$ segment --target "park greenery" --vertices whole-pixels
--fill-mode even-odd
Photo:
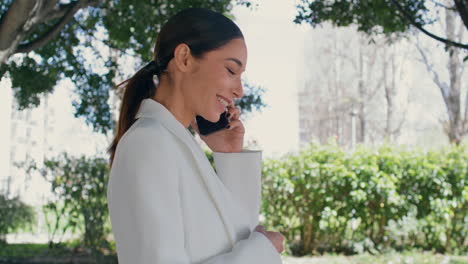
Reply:
[[[459,144],[468,133],[468,92],[463,91],[463,78],[464,64],[468,57],[468,44],[464,42],[463,34],[468,30],[468,2],[463,0],[444,1],[432,0],[362,0],[355,1],[339,0],[332,1],[322,0],[301,0],[297,7],[297,12],[294,22],[300,24],[304,23],[316,27],[328,23],[338,27],[354,27],[369,38],[370,43],[375,43],[375,36],[384,36],[388,46],[396,43],[403,38],[409,38],[419,32],[439,43],[443,43],[444,48],[447,52],[449,80],[441,79],[442,72],[434,70],[434,66],[429,61],[431,55],[424,51],[416,44],[429,74],[439,90],[444,102],[448,118],[441,122],[445,132],[451,143]],[[430,32],[435,24],[444,25],[441,33]],[[387,107],[391,109],[391,94],[390,89],[387,93]],[[346,51],[348,57],[353,55],[351,51]],[[364,116],[365,112],[358,115]],[[437,64],[441,64],[440,60]]]
[[[130,58],[136,61],[135,71],[153,58],[153,48],[159,31],[168,18],[183,9],[191,7],[205,7],[229,16],[233,6],[238,5],[250,7],[250,1],[238,0],[196,1],[192,0],[174,1],[167,0],[163,1],[148,0],[142,1],[132,1],[128,0],[114,1],[77,0],[73,1],[35,1],[7,0],[0,3],[0,79],[7,75],[11,80],[18,110],[37,107],[41,102],[42,96],[53,93],[55,89],[60,89],[58,82],[65,79],[71,80],[75,87],[74,91],[80,98],[73,102],[76,117],[84,117],[86,124],[91,126],[95,131],[103,133],[112,132],[115,125],[109,100],[111,93],[121,97],[122,91],[116,89],[116,85],[131,76],[123,74],[124,63],[121,58]],[[262,88],[251,84],[246,84],[248,89],[244,96],[237,104],[246,112],[250,112],[253,108],[258,109],[264,106],[261,100]]]
[[[441,150],[421,150],[385,145],[373,148],[361,146],[354,151],[344,151],[334,143],[323,145],[312,142],[298,153],[290,153],[277,159],[266,159],[263,163],[262,207],[260,213],[265,217],[261,223],[268,229],[277,230],[286,236],[287,255],[300,256],[328,253],[357,254],[365,253],[377,255],[393,251],[401,252],[416,249],[454,255],[468,254],[468,243],[467,239],[468,225],[466,219],[468,208],[468,148],[464,145],[447,147]],[[57,241],[60,235],[71,229],[79,238],[76,242],[95,256],[115,255],[115,246],[107,210],[106,191],[109,170],[107,160],[102,158],[70,157],[66,153],[55,158],[44,161],[43,167],[29,164],[27,170],[38,172],[51,183],[51,190],[57,199],[45,205],[48,233],[58,235],[49,242],[49,250],[57,251],[70,241]],[[20,206],[10,212],[16,223],[26,223],[30,221]],[[211,152],[207,151],[208,160],[213,161]],[[10,228],[3,232],[14,232],[18,230]],[[15,199],[6,203],[16,204]]]
[[[384,254],[392,251],[401,252],[416,249],[454,255],[468,254],[468,145],[449,145],[441,150],[423,150],[385,145],[376,148],[361,146],[353,151],[345,151],[333,143],[323,145],[312,142],[298,153],[291,153],[277,159],[263,160],[262,208],[263,224],[266,228],[279,231],[286,237],[286,255],[299,256],[324,254]],[[129,77],[122,75],[121,57],[132,57],[136,59],[135,69],[151,59],[156,33],[169,16],[186,7],[206,7],[229,15],[233,5],[251,6],[251,2],[242,0],[196,1],[189,0],[101,1],[86,0],[64,1],[29,1],[7,0],[0,2],[0,78],[11,78],[15,98],[19,109],[31,108],[40,104],[42,95],[54,92],[61,80],[68,79],[74,83],[79,100],[74,102],[76,117],[84,117],[87,124],[103,134],[112,131],[115,123],[109,103],[110,94],[115,93],[118,97],[121,92],[114,89],[116,82]],[[65,153],[40,163],[23,163],[25,172],[39,174],[51,184],[51,192],[55,198],[40,208],[49,238],[47,245],[7,245],[6,235],[36,229],[37,213],[34,208],[21,202],[19,198],[0,195],[0,262],[42,256],[71,256],[80,252],[114,263],[116,254],[107,208],[106,191],[109,174],[108,160],[104,157],[73,157]],[[328,21],[337,26],[358,25],[358,30],[368,34],[407,34],[409,29],[414,27],[435,40],[444,43],[448,51],[467,48],[467,44],[426,31],[426,26],[441,18],[428,11],[428,3],[437,4],[456,12],[466,26],[468,22],[467,1],[453,0],[453,7],[431,0],[315,1],[301,0],[295,22],[316,26]],[[246,83],[247,93],[238,103],[245,112],[251,112],[264,106],[261,96],[262,88]],[[73,232],[77,238],[71,241],[63,239],[63,234]],[[464,123],[457,124],[456,129],[468,129],[466,114]],[[205,152],[214,167],[211,151]]]
[[[429,31],[424,27],[435,23],[443,18],[439,12],[430,12],[437,8],[447,9],[457,13],[463,22],[467,30],[468,28],[468,2],[461,0],[446,1],[428,0],[369,0],[348,1],[306,0],[301,0],[298,6],[298,12],[295,18],[294,22],[299,23],[307,23],[315,27],[325,22],[330,22],[334,25],[341,27],[356,25],[359,31],[369,35],[383,34],[389,36],[396,33],[399,34],[407,33],[412,28],[416,28],[423,33],[436,41],[444,43],[445,45],[464,49],[468,49],[468,43],[460,43],[455,39],[445,38]]]
[[[361,147],[352,152],[342,150],[334,144],[322,145],[311,143],[298,154],[290,154],[278,160],[269,160],[264,162],[263,171],[263,201],[262,212],[266,215],[266,225],[284,233],[290,243],[292,252],[296,254],[308,254],[328,251],[350,253],[357,253],[365,251],[375,254],[384,252],[388,249],[402,250],[414,248],[449,253],[466,254],[468,249],[468,223],[466,219],[468,211],[468,150],[466,146],[454,146],[439,150],[424,151],[413,148],[384,145],[377,148]]]

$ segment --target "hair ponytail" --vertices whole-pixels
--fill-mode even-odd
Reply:
[[[143,99],[154,97],[156,87],[153,80],[153,76],[162,74],[158,63],[153,60],[137,72],[129,79],[124,81],[117,85],[117,88],[121,86],[125,85],[125,89],[121,105],[116,134],[108,150],[110,153],[110,165],[112,165],[115,152],[118,142],[123,135],[134,123],[136,114]]]

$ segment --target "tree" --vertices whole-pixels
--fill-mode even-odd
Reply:
[[[384,35],[390,39],[396,36],[402,36],[408,33],[413,26],[435,40],[445,43],[450,59],[450,85],[438,85],[446,105],[449,121],[443,125],[450,141],[456,144],[460,143],[463,136],[468,133],[468,112],[462,113],[461,101],[463,97],[461,93],[461,73],[463,69],[463,62],[458,62],[461,48],[468,51],[468,44],[463,44],[460,36],[468,27],[468,2],[464,0],[448,0],[444,2],[433,0],[387,0],[351,1],[337,0],[333,1],[315,0],[302,0],[302,4],[298,6],[298,13],[294,21],[298,23],[308,22],[314,27],[324,22],[330,22],[334,25],[341,27],[352,25],[357,25],[359,31],[363,32],[370,36],[377,35]],[[447,27],[444,31],[446,37],[441,37],[428,31],[423,27],[443,19],[439,12],[429,12],[431,4],[435,8],[445,10]],[[457,15],[461,19],[460,34],[455,34],[453,23]],[[430,73],[435,73],[428,67]],[[427,60],[423,54],[423,61]],[[391,91],[387,89],[388,96]],[[464,103],[468,106],[468,100]]]
[[[402,79],[399,73],[403,70],[402,63],[405,59],[397,55],[395,44],[388,47],[387,40],[383,37],[375,37],[373,43],[369,42],[370,38],[363,33],[356,31],[355,27],[335,28],[326,23],[322,28],[312,31],[308,34],[306,46],[312,47],[305,51],[305,68],[307,72],[304,85],[299,94],[301,122],[301,138],[302,142],[309,142],[311,135],[322,143],[326,143],[331,136],[336,137],[338,145],[354,147],[355,143],[372,143],[376,140],[382,140],[386,138],[392,142],[397,140],[402,126],[405,121],[404,109],[394,102],[404,94],[401,89]]]
[[[468,30],[468,2],[465,0],[448,0],[444,3],[436,0],[360,0],[356,1],[340,0],[326,1],[328,0],[301,0],[301,4],[297,6],[298,10],[298,14],[294,20],[295,23],[309,23],[314,27],[326,21],[328,21],[337,26],[348,26],[355,23],[358,26],[358,30],[364,32],[369,35],[382,33],[388,35],[394,33],[404,33],[412,26],[416,27],[422,32],[430,37],[447,45],[465,49],[468,49],[468,44],[459,43],[454,39],[441,37],[425,29],[424,26],[432,23],[440,18],[432,19],[429,6],[432,5],[457,12]]]
[[[445,79],[441,71],[436,70],[432,61],[430,52],[425,49],[417,38],[416,47],[421,57],[421,61],[425,66],[433,81],[439,89],[441,93],[444,102],[448,120],[442,120],[443,128],[450,141],[458,145],[462,140],[464,136],[468,134],[468,90],[465,96],[465,109],[462,113],[463,104],[462,103],[463,98],[462,87],[462,79],[464,68],[463,62],[460,57],[460,49],[449,47],[447,68],[448,76],[448,80]],[[445,31],[448,37],[454,39],[463,40],[464,29],[462,25],[457,29],[454,13],[447,9],[444,23],[440,23],[445,27]]]
[[[42,164],[38,164],[33,160],[29,160],[17,165],[29,174],[38,173],[51,185],[51,192],[55,197],[45,205],[47,211],[54,213],[56,217],[55,227],[50,228],[49,219],[45,213],[45,221],[53,234],[61,228],[62,234],[71,229],[73,233],[79,230],[84,245],[95,252],[99,251],[102,248],[109,248],[110,246],[107,240],[105,239],[110,230],[106,229],[106,222],[108,219],[107,192],[107,188],[109,177],[109,166],[106,158],[98,157],[87,157],[83,155],[79,157],[71,156],[64,152],[59,155],[50,159],[45,159]],[[52,246],[55,242],[50,240],[48,245]]]
[[[313,50],[310,48],[305,50],[304,56],[306,76],[304,78],[304,86],[300,89],[298,98],[299,104],[301,131],[301,141],[306,142],[315,139],[324,144],[331,138],[336,139],[337,143],[342,146],[346,146],[350,144],[351,126],[349,112],[353,104],[354,90],[350,88],[354,79],[352,72],[347,70],[349,65],[347,59],[339,52],[346,46],[355,39],[348,32],[325,30],[320,31],[316,31],[310,34],[306,40],[306,46],[314,46]],[[317,38],[322,41],[316,42]]]
[[[250,6],[250,2],[246,0],[219,0],[215,1],[189,0],[174,1],[168,0],[159,1],[155,0],[116,0],[112,1],[80,0],[67,1],[63,0],[4,0],[0,4],[0,78],[6,75],[11,78],[15,97],[20,110],[40,105],[40,95],[53,92],[55,86],[60,79],[69,78],[76,86],[76,92],[80,99],[72,103],[76,109],[75,116],[85,117],[86,123],[93,126],[94,130],[104,133],[113,129],[114,123],[108,102],[110,93],[118,81],[130,76],[118,76],[121,71],[120,58],[124,56],[136,58],[138,66],[150,60],[153,46],[159,30],[167,19],[182,9],[190,7],[205,7],[226,14],[230,12],[234,4]],[[258,93],[255,89],[252,94],[246,94],[241,105],[262,105]]]
[[[405,119],[407,108],[403,110],[403,114],[397,114],[397,104],[396,106],[397,95],[399,91],[399,86],[396,82],[397,80],[397,76],[401,76],[398,71],[402,72],[402,67],[398,67],[396,58],[397,56],[395,45],[391,45],[390,47],[383,47],[383,57],[382,59],[383,63],[382,68],[383,74],[383,83],[385,95],[386,107],[386,122],[384,130],[384,135],[386,140],[393,142],[396,137],[401,133],[401,129],[406,120]],[[387,54],[389,55],[387,58]]]
[[[33,224],[36,218],[37,217],[33,207],[29,205],[22,202],[18,196],[10,198],[0,193],[0,212],[2,216],[0,219],[0,245],[6,244],[6,234],[14,233],[24,228],[30,228],[34,226]]]

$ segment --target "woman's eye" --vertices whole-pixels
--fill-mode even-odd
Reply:
[[[233,76],[235,73],[233,71],[228,68],[226,68]]]

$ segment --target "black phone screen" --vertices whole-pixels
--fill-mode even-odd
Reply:
[[[197,125],[201,135],[207,135],[212,133],[226,128],[226,127],[229,123],[229,121],[226,115],[227,115],[227,110],[220,115],[220,117],[219,121],[214,123],[205,119],[201,116],[197,115],[196,118]]]

